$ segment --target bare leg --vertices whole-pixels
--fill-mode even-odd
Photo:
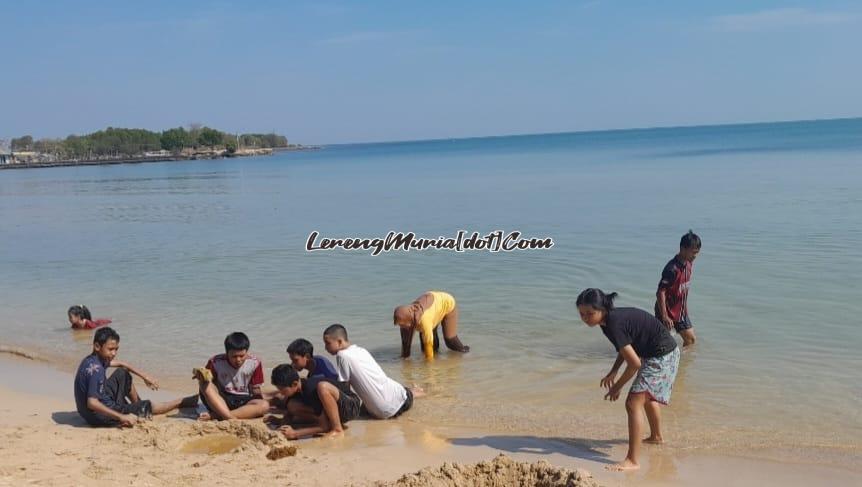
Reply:
[[[204,420],[213,417],[216,419],[239,419],[233,415],[226,403],[219,393],[217,387],[211,382],[206,382],[200,381],[200,395],[206,399],[206,403],[209,407],[211,415],[201,415],[200,419]]]
[[[234,410],[230,411],[235,419],[250,419],[262,417],[269,411],[269,402],[263,399],[252,399],[250,402]]]
[[[330,428],[327,432],[334,433],[343,433],[343,429],[337,402],[340,397],[340,392],[337,387],[327,382],[318,382],[317,389],[318,396],[323,406],[325,417],[328,421]]]
[[[606,469],[615,471],[634,470],[640,468],[637,460],[639,453],[643,423],[643,413],[646,394],[633,394],[629,393],[626,402],[626,410],[628,418],[629,442],[629,448],[626,458],[621,462],[608,467]]]
[[[693,328],[688,328],[678,333],[683,338],[683,346],[688,347],[695,344],[696,338]]]
[[[442,325],[445,343],[450,350],[466,353],[470,350],[469,346],[463,345],[457,335],[458,327],[458,317],[459,311],[457,305],[452,311],[443,318]]]
[[[658,444],[663,442],[661,431],[661,404],[646,397],[644,407],[650,428],[650,436],[643,440],[645,443]]]

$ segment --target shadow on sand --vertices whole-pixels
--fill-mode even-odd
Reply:
[[[549,454],[555,453],[575,458],[609,464],[613,463],[605,451],[618,444],[626,444],[626,440],[599,440],[579,438],[564,438],[525,436],[485,436],[472,438],[453,438],[449,440],[453,445],[470,446],[485,446],[499,450],[514,453]]]
[[[79,415],[77,411],[62,411],[58,412],[53,412],[51,415],[53,421],[57,424],[78,427],[89,427],[85,420]]]

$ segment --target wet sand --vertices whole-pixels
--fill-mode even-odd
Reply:
[[[71,374],[53,369],[36,361],[0,354],[0,364],[5,372],[0,379],[0,416],[0,486],[29,482],[44,485],[233,485],[239,482],[290,485],[367,485],[378,481],[391,482],[426,468],[439,469],[444,462],[460,462],[459,471],[468,476],[483,470],[467,464],[493,460],[500,452],[517,462],[547,462],[554,467],[589,472],[599,485],[855,485],[862,476],[862,470],[817,464],[787,463],[746,457],[686,452],[674,448],[672,444],[645,448],[642,470],[632,473],[605,472],[604,467],[625,454],[624,438],[597,440],[504,434],[467,428],[426,427],[414,411],[395,421],[352,421],[344,437],[287,442],[273,434],[258,421],[209,423],[199,423],[190,418],[192,412],[174,412],[129,430],[86,428],[74,409]],[[163,399],[177,395],[167,391],[141,392],[146,398]],[[525,469],[536,473],[537,466]]]

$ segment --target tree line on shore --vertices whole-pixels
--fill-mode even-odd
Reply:
[[[131,129],[110,127],[84,136],[70,135],[64,139],[56,139],[46,138],[35,140],[29,135],[11,139],[10,145],[13,152],[31,151],[44,154],[49,154],[58,159],[87,159],[111,157],[136,156],[159,151],[167,151],[176,155],[187,149],[198,150],[225,150],[230,154],[241,148],[277,148],[290,147],[286,137],[275,133],[261,134],[231,134],[197,124],[192,124],[187,128],[181,127],[173,128],[160,132],[155,132],[143,129]]]

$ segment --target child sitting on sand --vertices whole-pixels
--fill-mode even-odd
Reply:
[[[371,416],[378,419],[394,418],[409,410],[412,406],[414,397],[421,397],[425,393],[419,388],[410,389],[389,378],[367,350],[349,342],[346,330],[341,324],[333,324],[324,331],[323,341],[328,352],[336,356],[336,366],[339,376],[338,380],[348,382],[355,391]]]
[[[591,327],[598,326],[619,352],[610,372],[600,381],[601,386],[609,389],[604,398],[616,402],[622,388],[630,379],[635,378],[625,403],[628,419],[629,441],[626,459],[610,468],[616,470],[631,470],[639,468],[638,458],[643,427],[642,410],[646,412],[651,432],[650,436],[644,441],[652,443],[662,443],[659,404],[668,405],[679,362],[680,354],[677,344],[667,328],[654,316],[645,311],[634,308],[615,308],[613,303],[617,293],[606,294],[598,289],[591,288],[583,291],[577,298],[576,303],[582,321]],[[624,361],[627,365],[622,375],[617,379],[617,372]]]
[[[308,436],[330,433],[335,434],[343,433],[343,425],[359,416],[360,410],[360,399],[351,391],[348,383],[321,376],[315,376],[308,379],[301,379],[293,366],[286,364],[282,364],[273,369],[271,377],[272,383],[290,404],[299,401],[312,411],[316,425],[298,429],[294,429],[288,425],[283,425],[278,429],[289,439],[296,439]],[[285,418],[289,420],[292,416],[288,413]]]
[[[400,328],[402,347],[402,357],[406,358],[410,356],[413,337],[415,331],[419,330],[423,353],[427,359],[433,359],[439,348],[438,328],[442,325],[445,343],[450,350],[464,353],[469,352],[470,347],[462,344],[457,334],[458,328],[458,308],[454,298],[451,294],[440,291],[429,291],[416,298],[412,304],[395,307],[393,314],[393,323]]]
[[[193,377],[198,379],[201,399],[208,411],[200,414],[199,419],[203,420],[216,419],[249,419],[263,416],[269,410],[269,402],[262,398],[261,387],[264,381],[262,361],[247,352],[251,343],[245,333],[235,332],[228,335],[224,341],[225,353],[214,356],[208,362],[205,368],[197,368],[193,370]]]
[[[111,319],[103,318],[94,320],[93,321],[90,310],[85,305],[74,305],[69,308],[67,314],[72,329],[93,329],[113,323]]]
[[[310,379],[318,376],[327,378],[337,380],[338,376],[337,372],[331,362],[324,357],[313,355],[314,349],[312,344],[306,339],[300,338],[295,340],[288,346],[286,350],[290,358],[292,365],[297,372],[307,370],[307,378]]]
[[[142,419],[148,418],[153,414],[162,414],[180,407],[193,407],[197,401],[197,396],[154,404],[147,400],[142,400],[139,396],[130,373],[139,376],[147,386],[154,390],[158,389],[158,384],[155,380],[126,363],[116,360],[120,338],[116,331],[108,326],[95,331],[92,353],[83,359],[77,370],[74,383],[74,392],[77,411],[86,422],[93,426],[132,426]],[[117,367],[110,377],[106,378],[107,367]]]

